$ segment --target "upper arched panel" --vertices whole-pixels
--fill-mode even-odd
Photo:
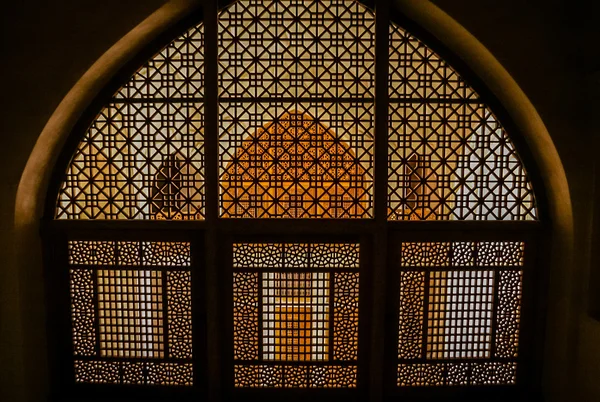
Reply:
[[[57,219],[204,219],[205,198],[218,199],[220,218],[373,218],[374,186],[388,186],[388,220],[530,220],[538,218],[531,185],[513,145],[503,127],[479,96],[451,66],[412,34],[391,23],[389,33],[389,66],[375,66],[375,14],[355,0],[242,0],[220,11],[218,20],[218,58],[204,61],[203,24],[197,25],[169,44],[136,72],[112,98],[93,121],[72,158],[59,193],[56,214]],[[388,75],[388,105],[388,177],[374,177],[375,121],[375,72]],[[217,142],[218,194],[204,194],[204,102],[217,103],[218,131],[210,136]],[[204,98],[204,63],[216,66],[217,93],[210,99]],[[338,169],[329,175],[327,169]]]
[[[234,3],[219,14],[219,87],[221,99],[236,98],[328,98],[361,99],[374,97],[375,63],[375,14],[356,1],[340,0],[241,0]]]
[[[342,0],[274,1],[241,0],[223,10],[219,16],[219,109],[220,217],[301,218],[373,218],[373,156],[375,57],[374,53],[375,15],[358,2]],[[280,131],[267,138],[260,136],[260,148],[268,150],[263,156],[244,152],[245,160],[238,160],[239,151],[250,138],[257,138],[255,132],[266,132],[263,127],[276,127],[289,138],[281,138]],[[290,121],[289,116],[311,116],[306,122],[315,133],[322,129],[347,151],[342,154],[324,149],[332,146],[324,136],[312,135],[294,124],[284,128]],[[322,172],[331,169],[350,169],[357,166],[364,172],[360,177],[333,182]],[[246,180],[239,181],[237,176],[228,174],[227,170],[233,159],[236,164],[246,170]],[[249,177],[258,165],[263,167],[259,176]],[[272,153],[279,156],[268,161],[261,159]],[[294,176],[296,182],[292,187],[287,181]],[[252,186],[246,186],[247,180],[257,182]],[[352,154],[351,165],[344,157]],[[312,174],[295,174],[298,169]],[[282,169],[288,169],[288,173],[281,175]]]
[[[391,24],[389,28],[388,153],[388,220],[535,220],[537,216],[534,196],[530,181],[511,141],[499,121],[477,94],[451,66],[421,41],[397,25]]]
[[[62,219],[204,219],[204,48],[203,25],[192,28],[170,43],[138,70],[114,95],[93,121],[77,148],[61,185],[55,217]],[[166,177],[164,173],[175,160],[181,160],[185,167],[176,176]],[[178,210],[174,211],[171,205],[178,205]]]

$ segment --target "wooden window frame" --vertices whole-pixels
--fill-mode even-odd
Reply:
[[[365,5],[377,8],[375,50],[377,60],[375,122],[374,214],[372,219],[307,220],[219,219],[218,190],[218,97],[217,77],[218,9],[226,5],[211,1],[206,3],[205,8],[187,17],[164,33],[149,47],[138,55],[106,86],[78,121],[55,166],[48,194],[42,226],[48,320],[48,336],[52,398],[61,399],[75,396],[83,400],[96,399],[151,400],[175,396],[189,401],[207,397],[211,400],[241,400],[250,396],[259,396],[268,400],[315,398],[321,400],[342,397],[346,400],[395,400],[399,397],[433,400],[440,397],[472,397],[483,396],[518,397],[540,393],[545,316],[548,256],[539,252],[549,245],[548,213],[541,176],[518,128],[497,99],[460,59],[407,17],[396,12],[387,0],[376,0]],[[205,21],[205,86],[205,221],[54,221],[57,195],[67,167],[76,147],[96,113],[137,68],[170,40],[198,21]],[[458,221],[387,221],[388,131],[388,29],[390,22],[396,22],[415,34],[465,77],[481,96],[482,102],[490,106],[509,133],[536,190],[539,221],[528,222]],[[226,247],[235,239],[304,239],[330,241],[349,237],[360,240],[361,244],[368,244],[368,270],[361,268],[360,357],[359,367],[361,383],[357,390],[320,389],[304,390],[237,390],[232,387],[231,338],[231,276],[223,261]],[[398,240],[523,240],[533,245],[526,257],[528,269],[523,279],[523,305],[521,325],[519,379],[516,387],[400,388],[396,386],[398,315],[398,270],[393,267],[394,253]],[[66,247],[68,239],[186,240],[192,242],[193,254],[194,386],[187,389],[152,387],[107,386],[73,383],[70,307]]]

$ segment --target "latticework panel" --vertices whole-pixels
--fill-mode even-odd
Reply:
[[[191,363],[132,362],[91,360],[89,361],[77,360],[74,364],[76,381],[80,383],[113,384],[142,385],[185,386],[191,386],[193,383],[193,368]]]
[[[190,29],[180,36],[172,41],[140,68],[117,92],[113,98],[125,102],[131,101],[175,100],[191,98],[202,98],[204,94],[204,28],[202,23]]]
[[[142,265],[147,266],[190,266],[191,262],[190,243],[184,242],[159,242],[153,241],[149,242],[145,241],[141,242],[132,241],[70,241],[68,245],[69,251],[69,263],[73,265],[120,265],[125,266],[129,265],[134,266]]]
[[[425,44],[414,36],[397,25],[392,23],[389,29],[390,36],[389,59],[389,79],[388,94],[391,99],[422,100],[444,100],[461,101],[477,99],[477,95],[458,73],[444,60]]]
[[[512,385],[516,383],[517,368],[517,364],[513,362],[465,362],[461,363],[430,363],[400,364],[398,367],[398,386],[456,386],[479,385]]]
[[[347,103],[232,103],[221,105],[220,133],[220,200],[221,216],[231,218],[364,218],[372,217],[373,178],[373,104]]]
[[[94,356],[96,352],[96,345],[97,335],[95,329],[96,312],[93,299],[94,291],[94,271],[90,269],[71,269],[70,274],[72,325],[73,339],[73,350],[75,355],[80,356]]]
[[[522,276],[525,259],[525,243],[517,241],[476,242],[401,242],[398,354],[398,386],[476,385],[506,385],[515,383],[519,340]]]
[[[390,25],[389,89],[388,186],[388,219],[393,220],[536,220],[537,216],[534,195],[528,177],[512,143],[496,117],[456,72],[434,52],[413,36],[395,25]]]
[[[191,290],[191,254],[190,243],[185,242],[93,241],[68,241],[71,284],[71,311],[74,355],[79,359],[74,361],[76,382],[111,384],[192,385],[192,313]]]
[[[233,218],[373,218],[373,170],[375,38],[375,15],[355,0],[247,0],[234,2],[220,13],[218,22],[219,36],[218,79],[219,116],[220,216]],[[389,93],[388,214],[389,220],[534,220],[537,216],[533,191],[518,155],[500,123],[459,74],[426,45],[393,23],[390,27]],[[78,146],[61,185],[56,212],[57,219],[204,219],[204,162],[203,113],[204,49],[203,27],[201,23],[173,41],[139,69],[100,112]],[[280,140],[266,139],[281,134]]]
[[[169,357],[185,359],[192,357],[192,308],[191,285],[191,272],[182,270],[180,271],[167,271],[167,298],[168,314],[167,319],[169,339]]]
[[[491,353],[491,327],[493,308],[493,291],[494,271],[435,271],[430,273],[428,302],[427,343],[427,359],[458,358],[489,358]]]
[[[294,366],[272,365],[236,365],[234,368],[234,379],[236,386],[241,387],[268,388],[272,387],[299,388],[352,388],[357,386],[357,366]]]
[[[267,272],[262,274],[262,301],[263,329],[262,350],[263,360],[282,361],[318,361],[327,360],[329,345],[329,291],[330,273]]]
[[[334,359],[342,361],[355,361],[358,357],[358,334],[359,290],[359,276],[358,272],[335,272],[334,277],[333,324],[333,355]]]
[[[235,387],[354,387],[357,381],[359,288],[359,245],[350,243],[320,244],[288,243],[235,243],[233,247],[233,295]],[[331,366],[321,364],[328,361]]]
[[[340,0],[240,0],[222,11],[219,16],[219,94],[221,98],[309,98],[313,97],[332,98],[372,98],[374,94],[374,53],[375,15],[356,1]]]
[[[140,270],[100,269],[97,272],[97,291],[100,341],[100,356],[104,357],[163,358],[164,354],[162,280],[161,271]]]
[[[487,241],[483,242],[406,242],[401,244],[401,267],[471,267],[475,266],[482,267],[514,267],[523,266],[525,246],[523,242],[507,241]]]
[[[372,218],[373,192],[374,58],[374,15],[356,1],[338,0],[284,0],[262,1],[237,1],[219,15],[220,43],[219,71],[220,127],[220,216],[231,218]]]
[[[498,311],[496,318],[496,326],[497,330],[496,337],[496,349],[495,353],[496,357],[505,358],[516,358],[518,353],[519,326],[521,315],[522,272],[517,271],[505,271],[499,272],[498,285],[499,290]]]
[[[139,69],[100,112],[91,124],[76,150],[68,168],[58,196],[56,219],[186,219],[204,219],[204,147],[203,128],[204,42],[202,25],[198,25],[170,43]]]
[[[417,271],[401,271],[400,276],[401,285],[400,292],[399,315],[399,330],[398,357],[401,359],[413,359],[421,357],[422,353],[425,291],[425,273]]]

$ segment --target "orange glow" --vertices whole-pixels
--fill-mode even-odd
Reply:
[[[365,171],[347,143],[313,119],[310,115],[297,111],[291,111],[284,114],[277,120],[266,125],[244,141],[227,167],[221,179],[223,217],[268,218],[307,218],[316,217],[349,218],[360,217],[369,210],[368,184],[365,180]]]

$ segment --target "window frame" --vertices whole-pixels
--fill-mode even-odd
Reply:
[[[68,379],[72,369],[70,310],[66,249],[67,239],[164,239],[189,238],[203,257],[193,283],[194,357],[194,386],[178,395],[187,400],[208,395],[217,400],[230,396],[242,399],[230,385],[230,362],[219,357],[232,348],[223,333],[231,335],[227,322],[231,300],[223,300],[232,282],[228,271],[222,268],[223,245],[235,238],[311,239],[318,238],[328,241],[350,235],[369,245],[371,273],[364,275],[361,261],[361,299],[369,307],[360,306],[361,346],[359,369],[363,372],[359,392],[349,391],[359,400],[383,394],[387,400],[401,397],[431,399],[442,396],[540,393],[546,313],[547,290],[549,257],[540,251],[550,244],[549,216],[543,181],[522,133],[496,97],[460,58],[444,46],[440,41],[393,7],[390,0],[361,2],[371,9],[376,8],[375,47],[376,62],[375,89],[375,150],[373,219],[221,219],[218,213],[218,110],[217,97],[217,16],[219,9],[232,3],[212,1],[175,24],[154,40],[152,44],[131,59],[98,94],[74,127],[54,167],[42,219],[42,235],[48,315],[47,323],[52,393],[59,398],[74,396],[87,398],[92,390],[99,398],[156,398],[156,387],[104,386],[71,384]],[[64,175],[76,148],[97,113],[138,68],[164,46],[191,26],[203,21],[205,26],[205,219],[200,221],[54,221],[57,198]],[[480,96],[480,101],[490,108],[507,131],[535,190],[538,221],[387,221],[388,43],[390,22],[396,23],[424,42],[459,73]],[[396,387],[398,308],[397,272],[392,269],[391,258],[394,249],[393,238],[449,239],[450,234],[455,239],[526,239],[534,245],[526,256],[532,269],[524,274],[520,350],[527,349],[527,353],[520,356],[519,377],[517,387],[473,387],[410,389]],[[303,395],[325,399],[342,395],[346,390],[313,389]],[[288,398],[291,390],[260,390],[262,394]],[[168,387],[161,396],[171,396],[179,391]],[[368,330],[362,329],[367,313],[372,327]]]

